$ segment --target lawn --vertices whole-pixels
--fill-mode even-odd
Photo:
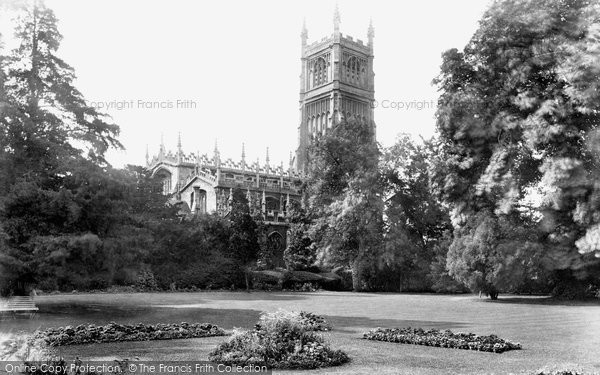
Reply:
[[[325,315],[335,328],[325,335],[333,347],[345,350],[353,360],[349,365],[312,371],[278,371],[274,373],[341,374],[503,374],[534,370],[546,366],[578,366],[589,371],[600,371],[600,305],[592,303],[557,303],[541,297],[527,297],[507,296],[495,302],[469,295],[452,296],[417,294],[365,294],[334,292],[302,293],[223,292],[202,292],[196,293],[84,294],[41,296],[36,299],[40,312],[31,319],[5,319],[0,322],[0,333],[30,331],[40,328],[88,323],[103,324],[113,321],[120,323],[207,322],[217,324],[226,329],[237,327],[252,328],[260,312],[279,309],[305,310]],[[375,327],[401,327],[405,326],[448,329],[479,334],[493,334],[522,344],[523,349],[499,354],[361,340],[362,332]],[[64,357],[106,360],[117,358],[188,360],[205,360],[210,352],[223,337],[197,339],[100,344],[62,347],[61,353]]]

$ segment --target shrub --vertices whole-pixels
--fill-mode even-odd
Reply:
[[[0,361],[40,361],[48,359],[52,357],[53,353],[44,340],[40,340],[23,335],[0,335]]]
[[[157,282],[152,271],[147,269],[142,269],[139,273],[136,283],[136,289],[140,291],[155,291],[159,289]]]
[[[578,280],[571,275],[564,276],[565,271],[563,274],[556,275],[555,285],[551,293],[555,298],[565,300],[582,300],[590,298],[597,298],[597,294],[599,289],[598,281],[589,279],[585,280]]]
[[[293,322],[295,324],[299,324],[305,331],[328,331],[332,328],[327,322],[324,317],[310,312],[302,311],[299,312],[280,309],[274,312],[266,313],[262,314],[258,325],[270,331],[279,329],[277,327],[278,324],[289,324],[289,322]]]
[[[251,280],[251,283],[254,289],[263,290],[278,290],[282,289],[282,286],[286,279],[289,277],[288,272],[283,272],[272,270],[264,270],[262,271],[249,271],[249,276]]]
[[[33,336],[36,339],[43,340],[47,345],[55,347],[56,346],[73,345],[89,343],[161,340],[205,337],[216,336],[224,336],[226,331],[215,325],[207,323],[197,323],[191,324],[184,322],[177,324],[164,324],[148,325],[140,323],[134,325],[118,324],[114,322],[104,326],[88,325],[81,325],[74,327],[70,326],[55,328],[50,328],[43,331],[36,331]]]
[[[288,244],[284,252],[284,258],[286,266],[289,270],[306,270],[312,266],[316,259],[316,252],[312,241],[308,235],[307,232],[306,224],[299,223],[295,224],[291,224],[288,233]]]
[[[244,331],[236,330],[228,341],[219,345],[210,355],[209,360],[230,365],[247,365],[266,366],[270,368],[307,369],[341,365],[349,361],[348,357],[343,351],[330,349],[325,343],[323,338],[313,331],[320,329],[324,319],[313,314],[302,312],[292,312],[280,310],[272,313],[263,313],[254,329],[250,331]]]
[[[480,336],[470,333],[454,333],[449,330],[441,331],[436,329],[426,330],[419,328],[413,329],[409,327],[408,328],[392,329],[386,329],[378,328],[368,332],[363,335],[364,339],[380,341],[440,347],[501,353],[505,351],[522,349],[520,343],[514,343],[501,339],[494,335],[484,336]]]
[[[328,331],[332,329],[331,325],[321,316],[310,312],[302,311],[299,314],[302,323],[305,328],[310,331]]]
[[[352,273],[350,269],[349,268],[341,267],[337,267],[332,270],[332,273],[340,277],[341,281],[341,289],[344,290],[352,290]]]
[[[315,292],[319,290],[320,288],[319,284],[315,282],[308,282],[300,283],[302,282],[297,282],[292,284],[289,288],[287,288],[283,289],[287,291],[306,292]]]

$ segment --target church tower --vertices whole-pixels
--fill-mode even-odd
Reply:
[[[340,31],[341,18],[336,4],[333,21],[333,34],[311,44],[307,44],[308,33],[304,23],[301,34],[301,63],[302,69],[300,77],[300,124],[298,130],[298,148],[296,152],[295,165],[297,172],[305,171],[308,163],[308,147],[311,139],[325,133],[344,118],[354,117],[375,128],[372,105],[374,98],[373,45],[374,31],[371,23],[368,29],[368,43],[364,44],[362,40],[342,35]]]

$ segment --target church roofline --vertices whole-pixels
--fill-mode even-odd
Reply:
[[[303,178],[302,174],[297,172],[291,165],[286,168],[282,165],[276,166],[270,165],[268,161],[262,164],[256,162],[250,163],[245,162],[244,157],[241,161],[237,162],[230,158],[223,160],[219,159],[215,160],[215,157],[209,158],[207,154],[192,153],[186,154],[182,152],[178,155],[170,151],[161,153],[152,157],[145,168],[152,170],[158,168],[161,164],[165,164],[174,167],[182,166],[192,168],[198,167],[206,169],[219,169],[224,173],[230,172],[250,175],[254,175],[258,172],[261,176],[265,176],[274,178],[285,177],[291,177],[299,179]]]

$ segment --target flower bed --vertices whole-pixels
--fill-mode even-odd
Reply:
[[[248,366],[246,365],[265,366],[269,368],[292,369],[311,369],[323,367],[340,365],[349,361],[349,357],[343,351],[330,349],[325,343],[323,338],[313,331],[317,324],[306,325],[301,313],[280,310],[274,313],[262,314],[258,323],[253,330],[249,331],[236,330],[229,340],[219,345],[209,356],[210,361],[232,365]],[[313,316],[305,312],[303,316]]]
[[[414,329],[410,328],[390,329],[377,328],[368,332],[363,335],[363,339],[400,343],[450,348],[482,351],[500,353],[510,350],[516,350],[521,349],[520,343],[514,343],[501,339],[494,335],[484,336],[480,336],[470,333],[454,333],[449,330],[441,331],[436,329],[424,330],[420,328]]]
[[[219,327],[215,325],[207,323],[195,323],[191,324],[184,322],[177,324],[164,324],[148,325],[140,323],[134,325],[118,324],[114,322],[104,326],[88,325],[71,326],[55,328],[51,328],[41,331],[36,331],[33,336],[36,338],[44,340],[49,346],[57,346],[72,345],[92,343],[99,343],[129,341],[138,341],[161,340],[222,336],[226,335],[225,331]]]
[[[530,374],[531,375],[598,375],[598,373],[594,373],[584,372],[583,370],[577,369],[550,370],[544,369],[542,369],[537,371]]]

